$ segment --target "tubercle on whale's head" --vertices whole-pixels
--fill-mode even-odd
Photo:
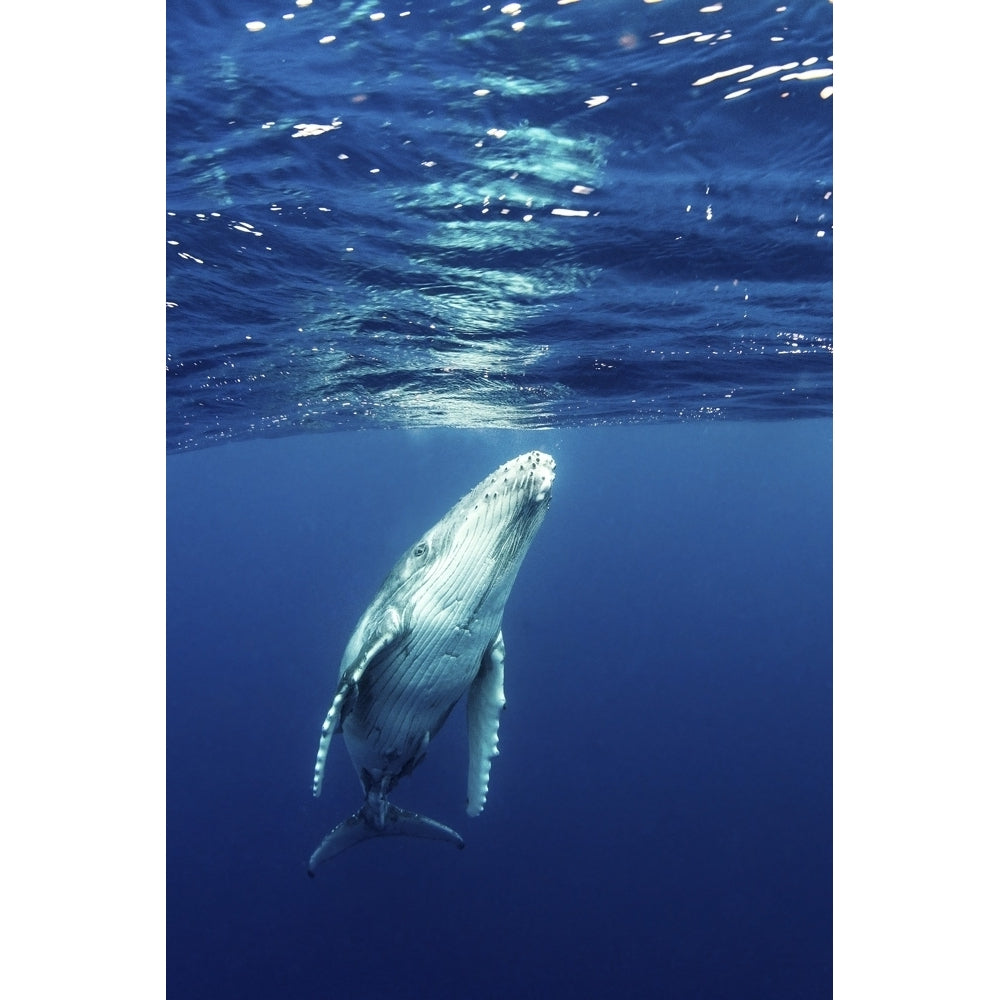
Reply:
[[[535,515],[533,507],[540,502],[549,500],[555,476],[555,461],[551,456],[535,450],[510,460],[489,476],[456,505],[456,510],[464,505],[468,508],[468,516],[480,511],[483,520],[496,520],[501,527],[504,517],[512,522],[522,517]]]
[[[555,461],[547,454],[535,450],[508,461],[462,498],[443,522],[454,562],[481,562],[483,572],[495,574],[515,573],[548,509],[555,475]],[[478,575],[469,566],[465,571]]]
[[[556,464],[554,459],[546,453],[536,451],[529,453],[525,457],[530,460],[536,491],[536,500],[550,499],[552,486],[554,481]]]
[[[549,496],[555,477],[555,460],[548,454],[538,451],[533,451],[512,459],[485,480],[477,489],[487,494],[491,489],[505,488],[517,491],[525,490],[532,499],[539,501]]]

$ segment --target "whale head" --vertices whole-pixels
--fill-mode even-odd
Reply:
[[[509,461],[471,490],[399,560],[390,575],[404,591],[411,583],[414,588],[407,603],[414,618],[418,619],[455,617],[457,627],[463,627],[470,616],[480,618],[499,617],[525,555],[548,510],[555,473],[555,460],[544,452],[531,451]]]

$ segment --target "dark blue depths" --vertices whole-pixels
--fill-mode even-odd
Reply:
[[[818,419],[526,432],[389,431],[312,435],[227,445],[168,459],[168,989],[177,998],[467,998],[548,997],[813,998],[831,994],[831,424]],[[459,709],[393,800],[458,828],[468,847],[402,839],[367,842],[306,878],[305,861],[325,832],[360,804],[360,788],[339,739],[334,740],[322,799],[310,797],[313,758],[340,656],[354,623],[399,553],[480,478],[504,460],[533,446],[549,450],[559,462],[552,507],[518,578],[506,612],[507,704],[485,813],[474,821],[464,817],[464,720]]]

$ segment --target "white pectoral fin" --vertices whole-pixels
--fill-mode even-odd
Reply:
[[[368,643],[364,645],[354,660],[342,673],[331,706],[323,723],[314,771],[313,793],[316,798],[321,793],[326,760],[332,736],[341,731],[344,716],[350,713],[357,695],[359,681],[370,663],[398,636],[400,628],[399,616],[392,610],[384,616],[381,628]]]
[[[492,759],[499,754],[498,734],[500,714],[505,704],[503,685],[505,652],[502,633],[498,631],[497,635],[484,654],[479,671],[469,690],[467,698],[467,715],[469,746],[469,758],[466,812],[470,816],[478,816],[482,811],[486,800]]]

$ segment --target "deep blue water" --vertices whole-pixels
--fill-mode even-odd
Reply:
[[[815,998],[831,994],[831,327],[831,78],[782,78],[832,65],[829,3],[723,5],[625,2],[468,4],[347,4],[170,3],[168,11],[167,232],[167,988],[173,998],[486,998],[539,997]],[[484,815],[464,817],[466,746],[459,712],[392,800],[459,829],[467,849],[401,838],[365,843],[306,877],[306,859],[327,831],[360,805],[360,788],[340,738],[334,738],[321,799],[311,798],[312,765],[341,654],[356,621],[398,555],[474,484],[508,458],[538,447],[558,460],[552,507],[524,563],[506,610],[507,702]]]
[[[816,421],[517,432],[401,431],[302,436],[237,444],[171,457],[168,466],[168,963],[170,995],[181,997],[596,997],[608,995],[703,997],[829,996],[831,965],[831,424]],[[306,878],[305,861],[325,832],[360,805],[360,789],[340,739],[335,739],[322,798],[310,797],[312,766],[339,659],[354,623],[395,559],[467,489],[507,458],[537,445],[559,461],[552,507],[517,580],[505,617],[508,698],[486,811],[474,821],[464,817],[466,748],[462,717],[450,719],[417,772],[398,787],[393,800],[458,828],[468,843],[463,853],[430,841],[366,842]]]

